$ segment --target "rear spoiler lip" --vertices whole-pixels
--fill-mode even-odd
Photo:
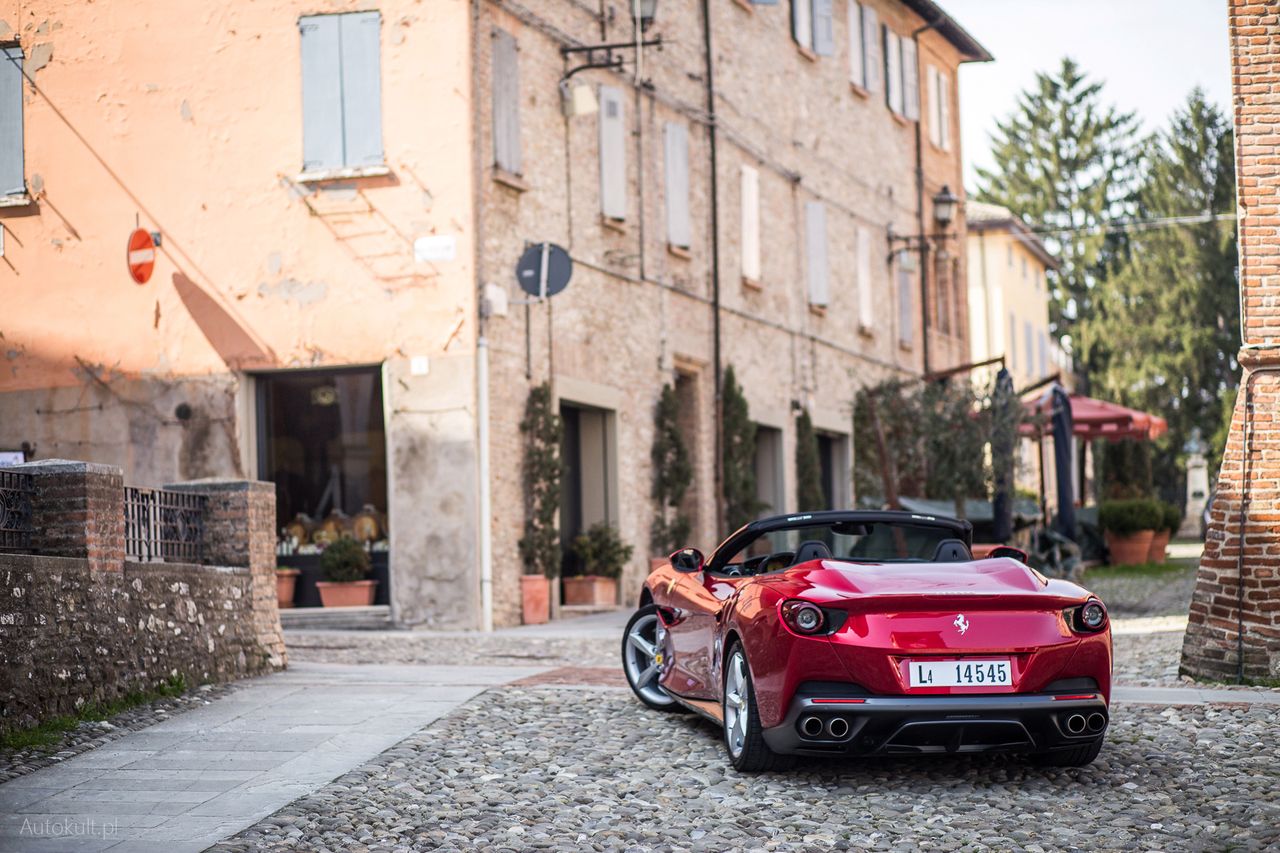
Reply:
[[[810,599],[825,606],[837,607],[855,613],[910,611],[953,611],[957,606],[972,610],[1004,610],[1008,609],[1053,612],[1083,605],[1091,596],[1070,597],[1030,591],[989,591],[975,592],[958,590],[952,591],[886,593],[841,593],[821,601]]]

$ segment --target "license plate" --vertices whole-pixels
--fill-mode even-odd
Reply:
[[[909,661],[910,687],[997,686],[1008,686],[1012,685],[1010,660],[997,660],[924,662],[925,661]]]

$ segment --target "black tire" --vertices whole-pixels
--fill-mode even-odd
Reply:
[[[654,710],[675,712],[684,711],[683,707],[673,699],[654,681],[637,686],[636,678],[642,674],[639,659],[645,653],[633,643],[633,633],[637,633],[656,645],[656,634],[646,632],[645,623],[653,623],[656,629],[657,607],[651,603],[638,609],[629,620],[622,636],[621,654],[624,674],[635,696],[646,706]]]
[[[1102,737],[1093,742],[1069,749],[1033,755],[1031,762],[1039,766],[1054,767],[1083,767],[1092,763],[1099,755],[1104,742]]]
[[[722,689],[721,707],[723,719],[723,740],[732,766],[740,772],[749,773],[783,769],[790,764],[790,757],[776,754],[764,740],[752,681],[745,654],[740,642],[735,641],[726,656]],[[729,725],[730,715],[727,705],[731,670],[736,655],[741,655],[743,666],[742,676],[746,699],[745,717],[746,725],[741,749],[736,756]]]

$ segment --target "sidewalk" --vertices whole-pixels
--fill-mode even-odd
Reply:
[[[402,740],[488,688],[544,671],[542,667],[347,665],[297,663],[285,672],[250,681],[225,698],[97,749],[0,785],[0,851],[93,851],[175,853],[202,850],[322,786]]]

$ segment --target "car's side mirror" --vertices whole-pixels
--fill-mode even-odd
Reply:
[[[695,573],[700,571],[704,568],[705,560],[704,555],[695,548],[687,548],[674,552],[669,559],[672,566],[676,571],[687,573]]]
[[[1009,546],[1000,546],[993,549],[988,556],[991,558],[1011,558],[1023,563],[1027,563],[1028,556],[1026,552],[1020,549]]]

